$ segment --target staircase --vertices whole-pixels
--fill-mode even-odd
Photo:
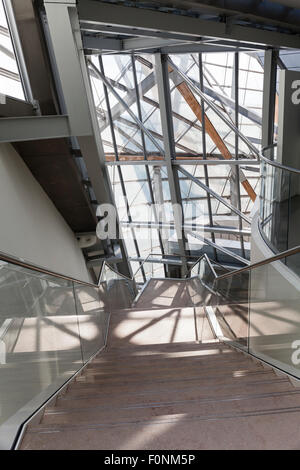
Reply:
[[[273,370],[215,339],[203,310],[193,308],[186,281],[152,280],[131,309],[112,311],[107,349],[96,357],[56,400],[55,404],[47,407],[40,422],[29,425],[20,445],[20,449],[169,449],[300,449],[300,389],[295,388],[286,376],[277,376]]]

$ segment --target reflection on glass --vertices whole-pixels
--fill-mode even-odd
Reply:
[[[300,346],[300,284],[299,277],[288,269],[286,265],[280,261],[276,261],[269,264],[261,266],[251,271],[251,289],[249,298],[250,314],[249,350],[258,357],[300,378],[300,368],[297,359],[297,350]],[[290,264],[294,265],[295,261],[290,258]]]
[[[261,166],[262,181],[261,190],[260,213],[260,221],[262,233],[270,246],[275,252],[282,252],[299,245],[298,215],[300,210],[300,196],[299,192],[300,184],[300,175],[274,166],[267,162],[262,161]],[[286,258],[287,265],[296,273],[300,274],[300,255]],[[269,149],[268,158],[272,156],[274,149]]]
[[[100,285],[100,293],[98,288],[90,286],[74,283],[74,289],[76,300],[77,314],[83,359],[84,363],[104,345],[109,312],[106,304],[106,300],[103,294],[106,293],[106,285],[102,282]]]
[[[249,271],[245,271],[226,278],[221,279],[216,279],[213,286],[214,294],[211,299],[210,305],[214,307],[216,315],[224,337],[239,348],[248,349],[248,334],[249,314],[248,309]]]
[[[105,265],[100,276],[98,286],[66,280],[54,275],[48,275],[10,263],[0,261],[0,385],[0,448],[10,448],[19,426],[33,413],[96,353],[105,345],[108,325],[109,313],[112,308],[129,307],[135,293],[132,281],[115,272],[109,267]]]
[[[0,263],[0,342],[1,346],[0,371],[1,375],[0,388],[1,401],[0,416],[1,425],[42,391],[57,381],[66,379],[82,366],[82,360],[78,326],[72,283],[56,277],[39,275],[24,269],[15,267],[6,263]]]

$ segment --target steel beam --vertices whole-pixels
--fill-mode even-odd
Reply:
[[[251,230],[243,229],[242,230],[234,228],[215,226],[206,226],[194,224],[184,223],[184,230],[197,230],[206,232],[204,233],[209,233],[213,232],[219,234],[237,235],[236,236],[242,235],[251,237]],[[147,228],[151,229],[155,228],[170,229],[174,229],[175,227],[174,223],[164,222],[140,221],[122,221],[119,223],[123,226],[132,226],[138,228]]]
[[[35,140],[68,137],[72,135],[69,124],[68,116],[30,116],[16,117],[0,118],[0,142],[13,142]],[[0,106],[0,115],[1,113],[1,105]]]
[[[99,71],[95,65],[90,62],[90,66],[92,67],[94,71],[102,81],[109,89],[124,109],[131,116],[138,126],[143,131],[158,150],[162,155],[164,153],[163,149],[158,143],[151,133],[138,118],[124,99],[119,95],[111,84],[109,80],[107,80],[105,76]],[[112,119],[114,117],[112,112]]]
[[[199,37],[199,32],[201,32],[201,36],[224,39],[250,42],[256,44],[272,45],[278,47],[283,47],[300,48],[300,38],[295,34],[290,34],[280,33],[265,29],[239,25],[231,22],[229,27],[227,22],[220,22],[217,15],[215,21],[187,16],[173,14],[142,8],[133,8],[125,6],[110,4],[88,0],[79,0],[78,4],[79,18],[86,23],[98,24],[97,23],[114,26],[121,27],[139,28],[153,31],[166,32],[170,31],[181,34]]]
[[[150,89],[155,85],[155,77],[153,72],[146,76],[139,85],[140,92],[141,98],[153,106],[158,107],[158,103],[154,102],[150,100],[145,96]],[[214,90],[210,87],[204,84],[203,88],[203,92],[207,95],[234,110],[235,106],[234,100]],[[241,105],[239,105],[239,112],[253,122],[260,126],[262,122],[261,117],[254,112],[248,109]],[[135,97],[134,90],[127,89],[127,95],[123,99],[125,103],[129,106],[135,102]],[[121,115],[124,109],[118,102],[112,109],[112,114],[114,121]],[[101,126],[101,132],[108,125],[104,123]],[[194,80],[190,78],[191,81],[197,88],[198,84]],[[90,69],[95,76],[96,74],[92,67]],[[152,67],[152,62],[148,64]],[[173,110],[173,115],[177,117]],[[111,85],[113,85],[112,81],[110,80]],[[246,141],[249,142],[249,139]]]
[[[180,255],[182,259],[182,275],[183,277],[187,274],[186,255],[185,244],[186,242],[183,227],[183,212],[181,200],[181,195],[178,175],[177,170],[172,164],[172,162],[175,158],[175,147],[173,126],[172,119],[172,111],[170,91],[168,65],[168,58],[159,54],[155,54],[155,70],[157,82],[158,95],[160,107],[161,124],[164,140],[164,149],[171,199],[173,205],[178,205],[181,207],[182,217],[182,221],[180,222],[175,215],[175,227],[178,243]]]
[[[182,159],[184,158],[177,157],[172,163],[173,166],[180,165],[206,165],[213,166],[217,165],[240,166],[246,165],[255,166],[259,166],[259,161],[255,159],[249,159],[229,160],[221,159],[203,160],[203,157],[198,159],[188,158]],[[104,163],[108,166],[129,165],[143,165],[158,165],[162,166],[166,165],[166,161],[163,159],[153,159],[143,160],[141,155],[138,160],[136,155],[129,156],[131,157],[123,160],[115,161],[117,160],[108,160]]]
[[[254,44],[246,43],[232,42],[228,42],[217,41],[211,44],[203,42],[198,44],[194,43],[195,44],[190,43],[181,45],[167,46],[163,46],[159,48],[161,53],[170,54],[181,54],[204,53],[234,52],[248,52],[260,50],[265,50],[266,46]],[[146,51],[150,53],[152,51]]]
[[[272,144],[274,139],[274,123],[275,113],[276,91],[277,63],[278,55],[278,50],[270,49],[265,52],[264,57],[264,74],[263,95],[262,118],[262,148]]]
[[[202,134],[202,143],[203,159],[207,161],[206,144],[206,127],[204,102],[201,97],[201,112]],[[198,64],[199,72],[199,83],[201,91],[203,92],[204,88],[203,66],[201,53],[199,55],[199,60]],[[211,197],[209,193],[207,193],[207,200],[209,219],[210,225],[212,228],[214,224],[213,222],[213,218],[211,201]],[[207,165],[204,165],[204,169],[205,181],[206,186],[209,187],[209,178]],[[212,241],[215,242],[214,232],[212,230],[211,235]],[[215,259],[217,259],[217,251],[215,248],[214,251]]]
[[[249,265],[250,263],[248,260],[223,247],[224,246],[219,245],[196,233],[188,230],[188,234],[193,237],[218,250],[222,252],[244,264]]]
[[[36,114],[36,111],[34,107],[31,103],[15,98],[9,96],[5,96],[5,103],[0,103],[0,116],[5,117],[19,117],[32,116]]]
[[[226,201],[223,197],[219,195],[214,191],[203,183],[197,178],[192,175],[183,168],[179,166],[179,171],[186,176],[212,196],[218,200],[219,202],[223,204],[233,212],[240,217],[244,219],[247,223],[251,224],[251,220],[236,208]]]
[[[239,54],[235,52],[234,59],[234,63],[232,79],[232,96],[235,101],[234,120],[236,128],[239,128]],[[232,170],[233,179],[234,193],[236,194],[237,204],[237,208],[241,213],[241,204],[240,181],[240,168],[236,165]],[[239,156],[239,137],[237,133],[235,133],[235,159],[238,160]],[[241,247],[241,251],[244,258],[245,258],[245,251],[243,238],[241,235],[240,239]],[[239,216],[239,230],[242,230],[242,220]]]
[[[143,119],[141,106],[139,89],[136,69],[135,58],[132,54],[131,58],[133,78],[134,80],[134,86],[136,94],[136,102],[139,120],[143,123]],[[145,168],[150,198],[152,204],[154,209],[154,216],[156,223],[158,219],[158,215],[156,211],[155,204],[154,192],[152,186],[150,171],[147,165]],[[143,154],[145,162],[147,159],[147,153],[145,136],[143,130],[141,130],[141,137],[143,149]],[[163,256],[165,253],[162,233],[159,227],[157,231],[161,252]],[[165,276],[167,276],[167,271],[164,265],[165,272]]]
[[[107,108],[112,139],[115,155],[117,160],[119,159],[118,150],[115,136],[114,125],[111,115],[111,111],[109,95],[105,84],[103,84],[104,91]],[[120,166],[118,166],[117,169],[119,177],[122,193],[126,206],[127,216],[130,222],[132,220],[125,184],[123,178],[122,170]],[[140,252],[138,244],[133,227],[131,227],[131,233],[137,257],[140,257]],[[99,56],[99,66],[101,73],[105,76],[102,58],[103,57]],[[141,270],[144,282],[146,282],[146,278],[143,266]]]
[[[121,52],[122,52],[122,41],[118,39],[112,38],[107,38],[83,35],[83,45],[84,49],[93,50],[98,54],[102,51]]]

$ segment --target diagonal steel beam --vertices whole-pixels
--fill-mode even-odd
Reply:
[[[161,147],[156,140],[144,125],[137,117],[131,109],[127,102],[119,95],[111,84],[101,72],[93,63],[89,61],[90,66],[92,67],[94,71],[108,88],[109,88],[112,94],[113,94],[120,104],[128,113],[138,125],[141,130],[145,133],[150,140],[161,153],[163,155],[165,150]],[[113,112],[112,114],[112,119],[114,119]],[[136,97],[132,100],[135,101]]]
[[[188,235],[189,235],[205,243],[222,252],[243,263],[244,264],[249,265],[250,263],[248,260],[223,247],[214,243],[208,239],[192,231],[187,231]]]
[[[170,60],[169,68],[170,76],[176,87],[192,110],[201,123],[202,121],[202,117],[201,106],[195,97],[190,87],[194,89],[199,95],[218,115],[236,133],[241,134],[235,127],[231,121],[224,116],[215,104],[211,102],[199,88],[195,86],[191,80],[173,64]],[[232,159],[231,153],[206,114],[205,115],[205,125],[206,131],[218,148],[225,159]],[[256,194],[250,184],[241,170],[240,171],[241,183],[244,187],[250,197],[254,201],[256,198]],[[250,141],[249,142],[250,148],[255,148],[255,154],[258,154],[258,150],[254,147]],[[243,136],[243,141],[248,141],[248,139]]]
[[[251,220],[236,208],[229,203],[214,191],[203,183],[197,178],[195,177],[186,170],[180,166],[178,166],[178,170],[183,174],[189,178],[196,184],[203,189],[208,193],[215,198],[221,203],[223,204],[233,212],[237,214],[240,217],[244,219],[247,223],[251,224]]]

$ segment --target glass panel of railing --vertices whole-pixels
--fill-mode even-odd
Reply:
[[[212,288],[213,294],[205,303],[213,308],[216,317],[225,339],[239,348],[247,350],[248,346],[248,336],[249,314],[248,304],[249,286],[249,271],[245,271],[225,278],[215,279]]]
[[[110,311],[115,309],[122,308],[127,308],[131,307],[134,298],[136,294],[134,281],[122,275],[109,266],[110,265],[105,264],[103,271],[103,275],[106,281],[107,295],[107,300]]]
[[[44,275],[1,261],[0,266],[0,372],[1,376],[0,387],[1,404],[0,409],[0,448],[9,448],[19,426],[45,399],[45,393],[52,394],[83,365],[78,323],[72,282],[53,276]]]
[[[189,293],[194,305],[201,305],[201,306],[207,302],[212,293],[211,289],[216,275],[208,259],[204,255],[192,268],[190,272],[190,276],[191,278],[188,284]]]
[[[76,301],[76,305],[81,343],[82,353],[84,362],[85,362],[105,345],[105,342],[107,333],[109,314],[109,308],[107,304],[107,296],[106,281],[102,280],[99,284],[99,288],[78,283],[74,283],[74,290]]]
[[[266,241],[274,252],[282,252],[298,245],[299,241],[298,216],[300,209],[300,174],[276,167],[265,161],[262,161],[261,165],[262,185],[261,183],[260,217],[260,224],[263,235]],[[297,258],[289,260],[290,266],[296,273],[300,273],[299,266],[300,262]]]
[[[286,259],[286,264],[276,261],[256,268],[251,271],[251,289],[249,297],[250,324],[249,337],[249,351],[258,357],[275,366],[300,378],[300,279],[298,275],[290,270],[286,265],[296,265],[298,255],[294,255]]]

